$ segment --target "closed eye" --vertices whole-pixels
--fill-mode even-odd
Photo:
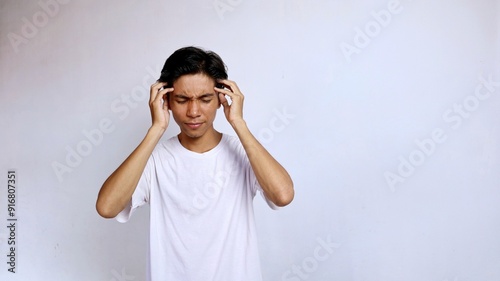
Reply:
[[[205,94],[197,98],[190,98],[186,96],[182,95],[176,95],[175,98],[175,102],[179,104],[184,104],[191,100],[198,100],[204,103],[210,103],[213,99],[215,95],[216,94],[210,93],[209,94]]]

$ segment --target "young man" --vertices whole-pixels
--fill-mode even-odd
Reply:
[[[104,218],[115,218],[121,222],[126,222],[136,208],[146,203],[150,203],[150,229],[148,269],[148,280],[157,281],[262,281],[252,203],[257,190],[261,192],[271,208],[288,205],[294,197],[293,183],[287,172],[256,139],[249,130],[243,118],[243,95],[235,82],[228,80],[225,65],[217,54],[193,47],[186,47],[176,51],[166,61],[159,80],[151,86],[149,103],[152,117],[152,124],[143,140],[132,153],[104,183],[99,193],[96,205],[98,213]],[[213,126],[217,109],[222,105],[226,118],[238,136],[230,136],[216,131]],[[171,115],[180,128],[180,134],[165,141],[159,141],[169,125]]]

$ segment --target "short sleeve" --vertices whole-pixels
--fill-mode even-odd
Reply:
[[[254,190],[259,192],[266,202],[269,207],[274,210],[278,210],[281,208],[276,205],[268,198],[266,197],[264,192],[257,179],[250,165],[249,170],[250,168],[251,181],[253,184],[253,186]]]
[[[251,189],[252,196],[255,196],[258,191],[264,199],[269,207],[274,210],[278,210],[281,208],[276,205],[268,198],[266,197],[264,192],[258,181],[256,176],[251,166],[250,162],[246,153],[244,149],[239,140],[235,137],[232,138],[233,143],[236,147],[236,149],[239,159],[237,162],[240,167],[245,171],[245,179],[247,187]]]
[[[153,163],[153,157],[150,157],[142,174],[140,178],[137,186],[133,194],[131,199],[124,208],[115,218],[119,222],[124,223],[128,221],[136,209],[149,202],[149,199],[151,187],[151,179],[154,172]]]

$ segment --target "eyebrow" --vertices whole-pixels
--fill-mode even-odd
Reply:
[[[215,94],[213,93],[208,93],[204,94],[198,97],[197,99],[201,99],[215,96]],[[192,98],[191,98],[185,95],[181,94],[174,94],[174,98],[187,99],[194,99]]]

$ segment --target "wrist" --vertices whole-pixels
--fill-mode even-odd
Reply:
[[[246,126],[246,122],[242,119],[237,119],[232,121],[231,120],[230,124],[233,128],[234,129],[236,130],[240,128],[245,128]]]
[[[166,130],[166,128],[162,127],[163,126],[153,124],[149,129],[148,132],[148,134],[150,134],[158,138],[162,138],[161,137],[164,133]]]

